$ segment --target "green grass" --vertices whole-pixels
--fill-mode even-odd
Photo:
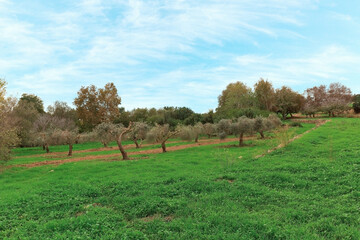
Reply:
[[[248,147],[219,147],[230,143],[190,148],[164,154],[148,155],[147,159],[131,161],[86,161],[53,166],[49,165],[30,169],[22,168],[13,168],[5,170],[0,176],[0,239],[360,239],[360,166],[359,129],[360,119],[333,119],[332,121],[297,140],[284,148],[258,159],[253,158],[278,144],[275,139],[247,141]],[[296,128],[297,135],[314,126],[310,124],[303,124],[305,128]]]

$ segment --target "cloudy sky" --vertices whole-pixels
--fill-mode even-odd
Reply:
[[[0,77],[8,81],[8,93],[19,98],[22,93],[32,93],[42,97],[46,106],[57,100],[65,101],[71,104],[81,86],[95,85],[100,88],[109,82],[114,82],[122,99],[122,106],[129,110],[138,107],[189,106],[197,112],[204,112],[217,107],[217,97],[229,82],[241,81],[252,87],[260,77],[269,79],[276,87],[287,85],[302,93],[306,88],[316,85],[338,82],[352,88],[353,92],[360,93],[360,2],[356,0],[162,0],[60,0],[0,0]]]

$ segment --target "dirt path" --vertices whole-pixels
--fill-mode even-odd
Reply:
[[[37,154],[26,156],[22,156],[14,157],[14,159],[23,158],[45,157],[51,157],[53,158],[58,157],[62,157],[65,155],[67,155],[68,151],[63,151],[65,152],[57,152],[47,153]],[[114,146],[112,147],[105,147],[93,149],[79,150],[77,150],[73,151],[73,154],[80,153],[85,153],[105,151],[113,151],[118,150],[118,146]],[[212,142],[218,140],[216,139],[199,139],[200,144],[201,143]],[[129,144],[124,146],[124,149],[128,150],[129,149],[136,149],[136,145],[134,144]],[[153,144],[142,144],[141,147],[160,145],[157,143]],[[184,142],[185,144],[189,144],[187,142],[181,141],[172,141],[167,143],[167,144]],[[247,140],[251,139],[253,137],[248,137]],[[235,140],[232,141],[234,141],[237,139],[235,138],[234,137]],[[138,149],[141,150],[141,148]]]
[[[257,159],[266,156],[266,155],[275,151],[279,149],[283,148],[288,144],[289,144],[309,133],[315,130],[321,126],[332,120],[296,120],[296,122],[311,123],[316,124],[316,126],[314,128],[310,129],[305,132],[301,134],[297,135],[291,139],[289,141],[286,145],[283,144],[281,144],[274,148],[267,151],[267,153],[260,155],[259,155],[255,157]]]
[[[93,160],[109,158],[116,157],[122,157],[121,153],[116,153],[118,154],[99,155],[95,156],[87,156],[75,158],[69,158],[61,160],[45,161],[37,162],[26,164],[20,164],[16,165],[8,166],[9,168],[16,167],[25,167],[29,168],[42,166],[45,165],[58,165],[71,162],[76,162],[80,161]],[[203,140],[198,143],[188,144],[177,146],[173,146],[167,147],[167,152],[171,152],[180,150],[188,148],[203,146],[208,145],[212,145],[222,143],[237,141],[239,139],[237,138],[227,138],[229,139],[221,140],[218,139],[214,140]],[[162,148],[158,148],[156,149],[145,150],[141,150],[134,152],[128,152],[129,156],[133,155],[146,154],[157,154],[162,153]],[[250,137],[246,140],[253,139],[253,137]]]

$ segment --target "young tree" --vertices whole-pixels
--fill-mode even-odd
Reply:
[[[140,148],[142,144],[142,141],[146,139],[146,136],[148,132],[150,127],[146,123],[142,122],[135,122],[134,121],[132,130],[129,133],[129,139],[130,139],[135,143],[136,147],[136,148]],[[140,140],[140,145],[139,143]]]
[[[254,120],[246,117],[239,117],[236,123],[231,124],[231,132],[234,134],[239,136],[239,146],[243,146],[243,138],[245,134],[252,134],[254,130]]]
[[[272,83],[262,78],[260,78],[260,80],[255,84],[254,89],[255,95],[260,107],[260,109],[265,110],[271,111],[272,110],[274,105],[275,105],[275,91],[272,85]]]
[[[150,130],[147,135],[147,141],[154,143],[161,143],[161,145],[163,153],[167,152],[166,151],[166,141],[172,137],[176,136],[179,132],[179,130],[171,131],[169,125],[167,124],[163,125],[159,125],[157,124],[156,126],[151,129]]]
[[[281,121],[280,120],[277,116],[272,114],[268,118],[264,118],[260,116],[256,117],[254,120],[253,124],[254,131],[259,133],[262,139],[266,138],[265,137],[264,132],[269,131],[281,125]]]

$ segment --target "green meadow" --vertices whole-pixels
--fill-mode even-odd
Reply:
[[[360,119],[349,119],[335,118],[284,147],[262,157],[257,157],[280,144],[275,132],[267,135],[265,140],[259,139],[248,140],[245,147],[236,147],[237,141],[189,148],[166,153],[131,155],[132,160],[122,162],[120,157],[115,157],[28,168],[15,166],[19,164],[66,159],[67,146],[52,147],[51,152],[62,152],[55,157],[45,156],[40,148],[14,149],[14,159],[8,163],[0,174],[0,239],[247,239],[360,239]],[[115,150],[74,153],[73,158],[79,157],[120,153]],[[314,128],[315,124],[305,124],[301,127],[294,127],[289,130],[292,136],[300,134]],[[74,151],[101,148],[101,143],[86,143],[74,145]],[[173,139],[167,146],[191,144]],[[159,145],[149,145],[140,150],[159,148]],[[137,149],[128,149],[129,153]]]

